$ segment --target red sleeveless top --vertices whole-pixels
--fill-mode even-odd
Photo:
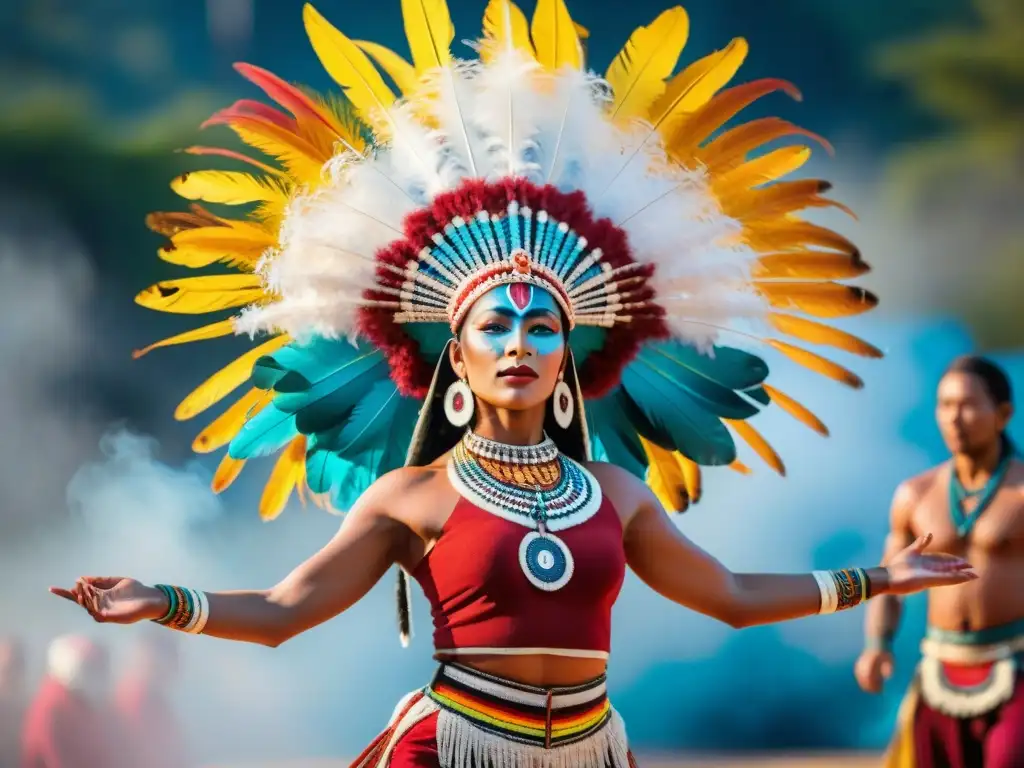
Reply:
[[[570,550],[576,567],[567,585],[551,593],[534,587],[520,568],[519,545],[531,529],[489,513],[460,497],[437,541],[411,574],[422,588],[430,604],[434,627],[434,644],[436,651],[500,650],[505,652],[584,651],[583,655],[605,657],[610,649],[611,610],[623,583],[626,565],[621,520],[606,496],[597,511],[588,521],[555,533]]]

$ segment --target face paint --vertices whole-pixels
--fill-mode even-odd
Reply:
[[[498,357],[505,353],[511,336],[521,334],[537,355],[561,354],[564,348],[564,341],[561,333],[552,319],[560,316],[560,309],[554,298],[547,292],[526,283],[513,283],[506,286],[496,288],[483,296],[472,309],[468,319],[467,334],[484,336],[488,346]]]

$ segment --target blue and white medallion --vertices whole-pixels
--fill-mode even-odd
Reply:
[[[536,587],[545,591],[557,591],[568,583],[574,571],[574,561],[570,550],[562,540],[548,532],[531,531],[521,541],[519,552],[520,565],[528,580]]]

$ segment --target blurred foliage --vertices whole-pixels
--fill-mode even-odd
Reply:
[[[944,120],[945,130],[935,138],[905,146],[896,153],[889,168],[893,202],[900,210],[926,224],[933,222],[962,234],[964,242],[955,242],[960,251],[949,257],[970,262],[972,268],[956,270],[961,276],[956,291],[942,297],[947,309],[961,315],[971,326],[979,343],[987,349],[1024,346],[1024,317],[1018,307],[1024,287],[1024,225],[1019,214],[1024,188],[1024,3],[1019,0],[973,0],[978,20],[968,28],[939,29],[884,49],[877,62],[882,75],[903,81],[917,104]]]

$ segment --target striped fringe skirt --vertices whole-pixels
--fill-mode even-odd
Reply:
[[[624,725],[608,700],[604,676],[578,686],[549,689],[527,686],[451,663],[440,666],[430,685],[406,697],[396,710],[390,725],[353,764],[351,768],[636,768],[628,747]]]

